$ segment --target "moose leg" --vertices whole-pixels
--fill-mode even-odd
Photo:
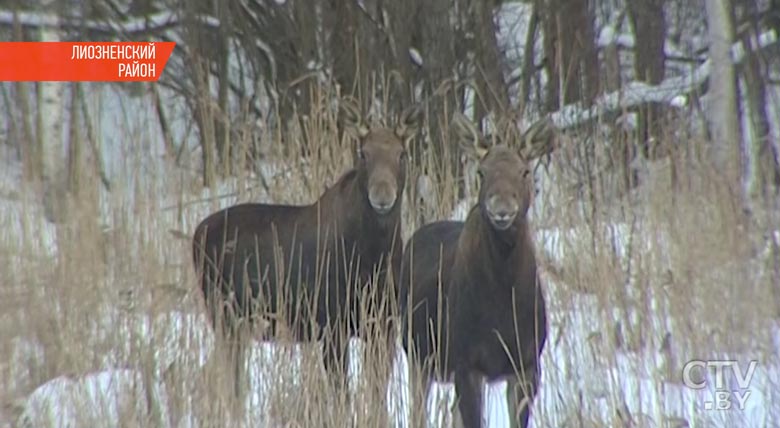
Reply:
[[[463,428],[480,428],[482,425],[482,406],[483,388],[484,380],[482,374],[475,370],[459,370],[455,372],[455,385],[458,401],[457,405],[460,412],[460,420]]]

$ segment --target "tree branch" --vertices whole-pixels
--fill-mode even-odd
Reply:
[[[584,109],[578,104],[570,104],[551,114],[551,119],[557,129],[564,130],[575,128],[588,122],[604,116],[617,115],[626,110],[635,108],[645,103],[651,102],[660,103],[669,103],[677,96],[684,96],[697,91],[707,83],[711,73],[711,60],[709,58],[687,75],[668,78],[657,85],[650,85],[643,82],[634,81],[627,84],[619,91],[603,95],[597,99],[591,108]],[[758,37],[758,49],[765,49],[777,43],[777,36],[774,30],[769,30]],[[732,61],[737,64],[741,63],[745,57],[745,51],[740,41],[732,45]]]

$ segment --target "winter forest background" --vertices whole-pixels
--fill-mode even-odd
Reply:
[[[540,117],[550,117],[558,130],[554,151],[536,167],[537,193],[531,215],[550,313],[541,387],[532,412],[535,427],[780,427],[780,121],[780,2],[776,0],[54,0],[1,0],[0,40],[171,41],[178,43],[159,83],[0,82],[0,427],[79,426],[372,426],[372,407],[391,405],[398,426],[407,426],[406,358],[397,354],[395,380],[384,401],[344,400],[322,404],[327,392],[314,347],[256,344],[250,359],[250,397],[235,404],[205,314],[192,267],[189,237],[200,219],[212,211],[242,201],[310,203],[352,163],[353,143],[342,136],[337,119],[338,97],[354,96],[374,121],[389,120],[414,101],[425,105],[425,129],[412,148],[412,163],[404,201],[404,239],[423,223],[446,218],[463,219],[476,198],[474,166],[459,153],[448,125],[454,111],[462,111],[489,131],[510,122],[520,132]],[[682,385],[682,366],[699,358],[757,362],[745,409],[707,410],[704,404],[717,393],[713,381],[699,391]],[[489,387],[489,425],[505,426],[501,384]],[[382,358],[354,365],[353,397],[371,386],[371,370]],[[441,384],[441,398],[451,400],[451,385]],[[727,391],[742,388],[730,377]]]

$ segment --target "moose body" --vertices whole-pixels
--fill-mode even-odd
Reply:
[[[518,152],[500,144],[488,150],[473,150],[480,160],[479,172],[482,178],[478,203],[470,211],[465,222],[446,221],[429,224],[416,231],[405,248],[401,271],[401,299],[408,302],[406,320],[412,323],[404,337],[404,346],[422,368],[427,381],[454,378],[460,416],[464,427],[475,428],[482,427],[483,382],[505,379],[508,383],[508,402],[512,426],[527,426],[531,406],[539,378],[539,358],[546,339],[546,315],[544,298],[538,282],[532,239],[526,217],[532,195],[528,151]],[[472,126],[462,117],[455,122],[461,127],[462,138],[479,143],[480,139]],[[544,142],[548,133],[532,126],[529,144]]]
[[[249,203],[236,205],[210,215],[198,227],[196,234],[205,238],[196,245],[194,258],[202,258],[201,248],[205,249],[209,263],[222,269],[206,269],[202,282],[202,290],[210,304],[210,315],[215,318],[218,306],[227,303],[228,313],[221,314],[226,320],[228,329],[235,328],[240,319],[256,315],[257,308],[271,323],[264,336],[274,336],[280,320],[297,340],[319,339],[326,327],[343,326],[352,334],[359,312],[347,307],[361,293],[360,287],[371,283],[383,288],[387,269],[395,270],[396,278],[401,256],[400,244],[396,244],[400,218],[397,206],[381,217],[376,214],[361,190],[357,172],[353,170],[347,173],[316,202],[307,206],[270,205]],[[314,324],[321,329],[319,333],[313,328]]]
[[[364,125],[356,108],[347,103],[344,107],[347,130],[358,138],[358,154],[354,168],[347,172],[314,203],[306,206],[273,205],[252,203],[239,204],[211,214],[199,224],[194,234],[193,253],[208,311],[214,326],[237,346],[237,358],[243,358],[239,333],[244,325],[251,328],[259,317],[269,321],[271,328],[265,331],[263,338],[271,337],[281,324],[299,341],[324,339],[326,369],[332,371],[338,362],[344,362],[345,339],[356,334],[360,321],[359,299],[370,286],[370,293],[377,299],[389,297],[388,284],[396,279],[400,268],[401,247],[400,226],[401,201],[406,177],[406,144],[416,132],[421,112],[416,106],[404,112],[395,129],[382,128],[370,129]],[[240,377],[241,361],[236,360],[236,383]]]

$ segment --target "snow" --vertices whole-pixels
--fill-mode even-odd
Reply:
[[[597,119],[607,112],[615,112],[624,111],[645,103],[650,102],[669,104],[677,98],[696,90],[710,77],[711,59],[707,59],[687,74],[669,77],[657,85],[652,85],[639,81],[632,81],[625,84],[620,90],[602,95],[596,99],[594,105],[587,109],[577,104],[566,105],[560,110],[550,115],[557,128],[562,130],[571,128],[587,121]],[[769,47],[777,42],[775,30],[769,30],[759,35],[758,40],[761,48]],[[741,62],[744,58],[744,49],[740,41],[732,45],[732,58],[735,63]],[[604,36],[600,34],[599,39],[603,38],[610,41],[615,38],[614,30],[606,29]]]
[[[757,41],[757,47],[764,47],[768,46],[777,42],[778,35],[774,29],[760,34]]]
[[[560,110],[550,116],[558,129],[567,129],[573,127],[585,121],[597,118],[609,111],[616,112],[632,108],[643,103],[652,102],[669,104],[673,99],[683,94],[690,92],[699,86],[709,77],[710,69],[710,62],[706,61],[688,75],[672,77],[666,79],[658,85],[651,85],[643,82],[633,81],[626,84],[621,90],[600,96],[595,102],[593,107],[585,109],[576,104],[567,105]]]
[[[507,60],[511,62],[518,61],[523,57],[524,53],[528,24],[530,20],[530,13],[532,9],[532,5],[524,2],[506,2],[501,5],[500,11],[497,15],[497,19],[498,27],[497,36],[507,55]],[[535,49],[536,55],[535,59],[541,59],[543,54],[539,50]],[[537,46],[540,46],[540,40],[537,40]]]
[[[596,41],[597,47],[604,48],[615,45],[625,49],[635,49],[635,39],[633,34],[629,32],[624,32],[618,31],[614,26],[607,24],[600,31]],[[664,47],[664,53],[669,60],[687,59],[691,56],[686,54],[670,41],[666,40]],[[695,59],[703,60],[707,58],[703,56]]]
[[[669,105],[673,107],[680,108],[686,107],[688,103],[688,99],[687,96],[683,95],[678,95],[674,97],[673,97],[669,103]]]
[[[107,325],[103,328],[112,329],[125,339],[119,341],[126,344],[126,348],[120,352],[126,356],[139,349],[134,348],[151,350],[155,361],[154,374],[159,378],[165,370],[175,364],[186,364],[201,369],[206,363],[214,348],[214,337],[208,320],[204,314],[190,314],[179,312],[162,313],[154,318],[147,316],[139,315],[124,318],[118,322]]]
[[[776,398],[780,368],[780,361],[759,361],[747,389],[736,388],[733,381],[724,390],[718,389],[712,373],[708,373],[704,388],[696,389],[682,385],[680,373],[673,373],[670,380],[665,373],[666,366],[671,363],[663,352],[645,350],[641,353],[619,350],[613,355],[600,351],[604,338],[600,336],[604,327],[603,316],[595,299],[590,296],[576,296],[570,305],[556,304],[555,296],[561,287],[546,277],[545,283],[551,307],[555,309],[549,315],[548,341],[542,356],[542,385],[534,408],[545,426],[565,426],[570,415],[580,415],[584,420],[611,421],[615,409],[626,408],[633,417],[647,417],[654,421],[648,426],[658,426],[658,417],[668,420],[688,421],[689,426],[735,426],[758,427],[775,418],[779,414],[773,403]],[[749,393],[745,409],[711,411],[705,406],[725,390]],[[727,355],[723,358],[739,361],[741,372],[746,373],[749,362],[756,358],[749,355]],[[580,407],[580,397],[586,397],[587,407]],[[679,356],[684,360],[694,360],[695,355]],[[736,397],[731,394],[730,399],[735,403]],[[556,385],[553,391],[548,385]]]
[[[417,180],[416,190],[419,197],[425,200],[433,200],[435,193],[435,185],[432,179],[426,174],[420,174]]]
[[[34,391],[27,400],[19,425],[24,428],[65,427],[88,426],[104,428],[126,426],[127,420],[152,418],[155,410],[160,411],[159,422],[167,421],[167,410],[164,405],[159,409],[151,409],[147,404],[147,390],[151,395],[151,403],[165,403],[167,399],[164,389],[156,381],[150,384],[146,382],[142,373],[135,370],[106,370],[75,378],[61,376],[51,380]]]
[[[414,48],[409,48],[409,52],[410,58],[417,66],[422,67],[424,63],[423,60],[422,56],[418,50]]]
[[[597,45],[602,47],[606,47],[611,45],[615,42],[617,33],[614,27],[610,25],[605,25],[601,30],[597,39]]]
[[[761,426],[772,419],[778,410],[771,407],[780,385],[780,366],[777,361],[759,361],[748,389],[739,391],[749,392],[745,410],[724,410],[716,413],[706,412],[703,406],[716,397],[714,378],[709,377],[705,388],[697,390],[683,386],[679,382],[665,381],[657,375],[666,360],[662,353],[642,353],[619,351],[612,357],[599,351],[603,314],[593,296],[575,295],[563,303],[558,295],[564,287],[544,277],[550,308],[548,342],[543,354],[541,388],[534,407],[534,426],[564,426],[568,415],[579,412],[587,419],[609,421],[617,399],[633,415],[692,421],[708,419],[699,426]],[[28,426],[63,427],[85,420],[99,421],[106,426],[117,426],[123,415],[150,417],[145,394],[149,389],[161,415],[167,415],[168,398],[160,383],[161,374],[157,368],[147,376],[139,369],[108,368],[76,377],[61,376],[41,385],[28,397],[23,414]],[[138,322],[135,338],[151,347],[161,338],[162,348],[156,356],[161,368],[175,363],[202,368],[213,351],[210,328],[201,317],[170,312],[152,320]],[[246,403],[247,418],[258,426],[266,426],[271,388],[287,388],[297,386],[303,345],[279,346],[267,343],[256,343],[252,348],[249,358],[251,394]],[[399,426],[405,426],[402,415],[407,414],[405,385],[409,363],[399,350],[388,393],[388,409],[396,411]],[[485,388],[485,405],[489,426],[504,426],[506,407],[504,399],[505,383],[499,382]],[[427,405],[433,422],[447,416],[436,411],[439,399],[444,401],[444,408],[451,408],[454,398],[452,384],[436,384]],[[19,352],[35,356],[41,353],[34,344],[19,341]],[[727,358],[739,361],[744,372],[750,359],[747,355],[731,355]],[[350,342],[350,357],[353,361],[360,353],[358,340]],[[352,364],[350,382],[353,389],[360,369],[359,364]],[[543,236],[539,238],[556,254],[557,242]],[[780,329],[775,326],[773,335],[776,348],[780,343]],[[588,397],[586,408],[579,408],[579,393]],[[191,417],[177,426],[196,426],[198,422]],[[542,235],[561,236],[546,230]],[[190,356],[191,350],[197,351],[194,359]],[[182,338],[191,342],[182,346]]]
[[[450,215],[449,219],[455,221],[465,221],[471,209],[476,203],[476,198],[472,199],[464,199],[458,202]]]
[[[772,29],[762,33],[757,37],[752,37],[750,41],[751,49],[761,49],[777,42],[777,35],[775,30]],[[732,62],[738,63],[742,61],[746,53],[746,49],[743,42],[738,42],[732,45],[731,50]]]

